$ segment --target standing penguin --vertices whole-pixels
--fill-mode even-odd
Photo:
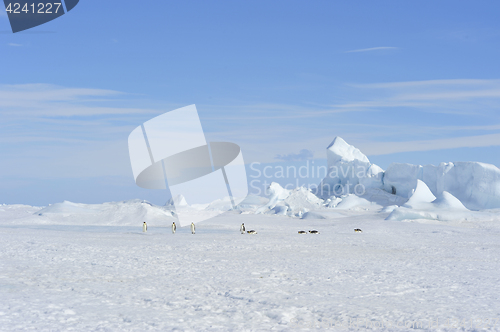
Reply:
[[[173,222],[172,227],[172,233],[175,234],[176,230],[176,226],[175,222]]]
[[[147,226],[146,222],[143,222],[143,227],[142,228],[143,232],[147,232]]]
[[[192,234],[195,234],[195,225],[192,221],[191,226],[191,230]]]
[[[245,227],[243,222],[242,225],[240,227],[240,232],[241,234],[245,234]]]

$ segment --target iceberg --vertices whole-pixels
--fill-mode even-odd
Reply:
[[[379,166],[370,163],[369,159],[358,149],[348,144],[340,137],[336,137],[327,148],[327,159],[328,171],[327,175],[322,181],[319,186],[320,194],[321,197],[328,197],[333,194],[337,196],[346,195],[352,193],[356,193],[357,186],[360,185],[364,188],[383,188],[382,177],[383,171]]]

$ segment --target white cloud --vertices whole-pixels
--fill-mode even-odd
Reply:
[[[449,79],[447,80],[434,80],[348,85],[348,94],[341,96],[345,102],[328,105],[318,105],[306,106],[264,104],[242,107],[234,107],[228,118],[220,117],[207,120],[223,122],[227,131],[212,134],[228,141],[238,141],[249,160],[271,162],[276,155],[289,155],[306,147],[316,152],[314,157],[324,158],[324,148],[337,135],[348,139],[357,146],[366,146],[370,155],[387,154],[399,152],[425,151],[466,147],[493,146],[500,146],[500,140],[496,132],[500,132],[500,79]]]
[[[374,47],[370,48],[360,49],[345,51],[345,53],[349,53],[364,52],[376,51],[383,50],[394,50],[399,48],[397,47]]]
[[[13,43],[8,43],[8,45],[14,47],[18,47],[23,46],[21,44]]]
[[[401,142],[360,142],[355,145],[362,150],[367,152],[367,155],[381,155],[404,152],[428,151],[445,149],[482,147],[495,146],[500,146],[500,133],[493,134],[481,135],[428,140],[420,140]]]
[[[363,90],[357,93],[366,97],[369,101],[355,102],[331,106],[339,108],[349,108],[382,109],[386,107],[411,107],[419,111],[430,111],[434,113],[474,114],[481,110],[482,115],[486,112],[497,112],[500,105],[500,79],[455,79],[453,80],[435,80],[381,83],[369,84],[351,84],[347,86]]]
[[[157,114],[161,111],[148,109],[128,107],[108,107],[94,104],[101,102],[112,100],[118,96],[122,96],[125,94],[119,91],[100,89],[76,88],[69,88],[47,84],[24,84],[22,85],[0,85],[0,114],[5,116],[16,117],[30,116],[35,117],[51,117],[90,116],[112,114],[142,114],[146,113]]]

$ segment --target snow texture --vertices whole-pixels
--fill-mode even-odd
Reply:
[[[60,220],[36,215],[39,208],[26,206],[0,206],[0,330],[5,331],[289,331],[412,331],[416,328],[397,328],[396,324],[421,324],[420,331],[499,331],[493,325],[500,311],[500,282],[499,211],[484,212],[479,221],[450,222],[446,224],[406,222],[384,220],[385,214],[370,210],[342,210],[344,217],[298,219],[285,216],[226,213],[200,224],[194,236],[187,227],[178,229],[176,234],[171,233],[168,221],[161,225],[148,227],[148,233],[141,232],[142,220],[131,216],[129,220],[121,219],[123,226],[91,226],[84,220],[94,213],[83,213],[81,218],[65,218],[66,225],[59,225]],[[242,223],[257,231],[257,235],[240,235],[239,228]],[[473,327],[460,329],[450,327],[451,322],[472,321]],[[300,230],[308,230],[317,229],[321,234],[296,234]],[[355,228],[363,229],[363,233],[354,233]],[[138,209],[139,204],[124,203]],[[335,211],[324,207],[325,212]]]

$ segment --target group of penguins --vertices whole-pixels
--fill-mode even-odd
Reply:
[[[195,225],[192,221],[190,228],[191,226],[191,233],[194,234],[195,234],[196,228],[195,230]],[[175,234],[176,232],[176,228],[177,228],[175,223],[174,221],[171,227],[172,229],[172,233]],[[145,222],[143,222],[143,232],[147,232],[147,223]]]
[[[250,234],[257,234],[256,230],[252,230],[246,231],[246,229],[244,223],[240,226],[240,233],[243,234],[247,233]],[[192,221],[190,228],[191,226],[191,233],[195,235],[195,225]],[[176,227],[177,229],[175,222],[173,222],[172,227],[172,233],[175,234],[176,232]],[[147,226],[146,222],[143,222],[143,232],[147,232]],[[311,234],[319,234],[319,231],[315,230],[310,230],[308,231]],[[306,234],[307,232],[302,230],[298,231],[298,234]],[[362,232],[362,230],[358,228],[354,229],[355,232]]]

